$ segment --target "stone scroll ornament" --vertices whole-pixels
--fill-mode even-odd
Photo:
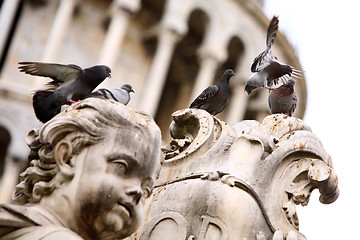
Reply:
[[[320,141],[302,120],[281,114],[269,115],[261,123],[251,120],[242,121],[231,126],[202,110],[192,109],[183,109],[172,114],[173,120],[170,126],[170,133],[173,139],[168,146],[162,147],[165,159],[153,193],[147,201],[145,209],[146,221],[138,230],[132,239],[172,239],[176,240],[193,239],[199,240],[206,239],[254,239],[258,240],[269,239],[285,239],[290,240],[307,238],[299,230],[299,221],[296,211],[296,205],[307,206],[313,189],[318,189],[321,195],[319,200],[325,204],[330,204],[337,199],[339,192],[336,175],[332,167],[332,160],[323,148]]]

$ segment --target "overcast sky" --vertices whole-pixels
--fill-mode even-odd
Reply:
[[[360,64],[360,0],[345,0],[341,1],[325,0],[265,0],[265,11],[270,19],[274,14],[279,16],[279,28],[289,39],[296,50],[305,73],[307,83],[308,99],[304,120],[321,140],[326,151],[331,155],[334,165],[334,169],[339,179],[340,195],[337,201],[329,205],[323,205],[318,200],[319,195],[317,190],[313,192],[308,207],[297,206],[300,223],[300,231],[310,240],[321,240],[360,239],[358,232],[360,223],[359,217],[360,213],[359,201],[360,197],[359,179],[360,175],[360,158],[357,150],[360,136],[360,94],[359,87],[360,79],[359,74]]]

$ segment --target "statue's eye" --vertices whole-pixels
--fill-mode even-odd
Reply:
[[[117,159],[110,162],[114,163],[115,168],[116,168],[115,170],[117,173],[124,174],[127,172],[128,166],[127,162],[125,160]]]

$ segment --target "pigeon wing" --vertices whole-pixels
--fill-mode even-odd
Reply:
[[[72,64],[67,65],[51,63],[31,62],[19,62],[20,66],[19,65],[20,72],[24,72],[24,73],[36,76],[47,77],[54,79],[46,85],[53,89],[58,87],[64,83],[77,79],[83,72],[82,68],[76,65]]]
[[[271,52],[271,47],[275,40],[277,34],[278,28],[278,24],[279,22],[278,17],[274,16],[271,21],[268,27],[267,33],[266,44],[267,47],[266,50],[259,54],[254,60],[252,65],[251,66],[251,70],[252,72],[256,72],[260,71],[267,66],[274,57],[272,57]]]
[[[271,113],[272,109],[271,98],[272,91],[275,91],[273,90],[269,90],[268,101],[268,103],[270,111]]]
[[[218,91],[218,86],[214,85],[212,85],[207,88],[191,103],[190,108],[198,108],[214,96]]]
[[[125,106],[130,100],[130,96],[128,92],[122,89],[116,88],[110,88],[112,89],[106,88],[102,88],[92,92],[89,96],[89,97],[93,97],[97,98],[113,100],[124,104]]]
[[[255,73],[260,71],[269,65],[273,59],[272,55],[271,54],[271,50],[272,49],[268,48],[267,49],[257,56],[254,60],[252,65],[251,66],[251,71]]]
[[[279,22],[278,17],[274,16],[271,21],[268,28],[267,33],[266,44],[268,48],[272,48],[271,47],[275,40],[277,34],[278,28],[278,24]]]
[[[294,92],[292,95],[292,103],[291,107],[289,111],[289,116],[292,116],[295,111],[299,100],[298,101],[298,97],[296,93]]]

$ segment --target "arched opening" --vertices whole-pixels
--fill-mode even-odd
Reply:
[[[244,115],[244,119],[242,120],[250,120],[257,119],[259,122],[264,116],[261,115],[263,115],[270,114],[270,110],[268,108],[267,98],[267,94],[265,93],[266,89],[257,89],[257,90],[252,92],[252,93],[249,97],[248,102]],[[262,116],[263,117],[259,117],[259,115]],[[260,102],[261,104],[258,103]]]
[[[216,73],[216,75],[214,79],[214,83],[215,83],[219,80],[226,69],[233,69],[237,75],[236,70],[237,69],[238,69],[240,64],[242,64],[241,60],[244,54],[244,45],[242,41],[237,37],[233,36],[230,40],[227,49],[228,58],[226,60],[218,69]],[[220,119],[225,119],[226,114],[229,109],[227,106],[223,112],[218,115]],[[229,100],[230,101],[232,94],[233,94],[231,86],[233,85],[230,79]]]
[[[160,21],[164,11],[165,5],[165,0],[155,0],[151,1],[147,0],[142,0],[141,3],[141,8],[139,12],[136,16],[141,23],[144,27],[145,29],[149,29],[151,27],[155,25]]]
[[[0,126],[0,176],[4,175],[3,174],[7,152],[9,145],[11,141],[11,137],[8,131],[4,128]]]
[[[160,127],[163,133],[163,138],[165,141],[170,139],[168,128],[171,121],[171,114],[175,111],[179,109],[188,107],[188,104],[191,93],[199,68],[199,64],[197,55],[197,51],[203,40],[209,20],[208,16],[202,10],[194,10],[189,17],[188,24],[189,29],[187,35],[182,38],[175,48],[173,57],[171,61],[166,81],[158,109],[155,119],[157,123]]]

